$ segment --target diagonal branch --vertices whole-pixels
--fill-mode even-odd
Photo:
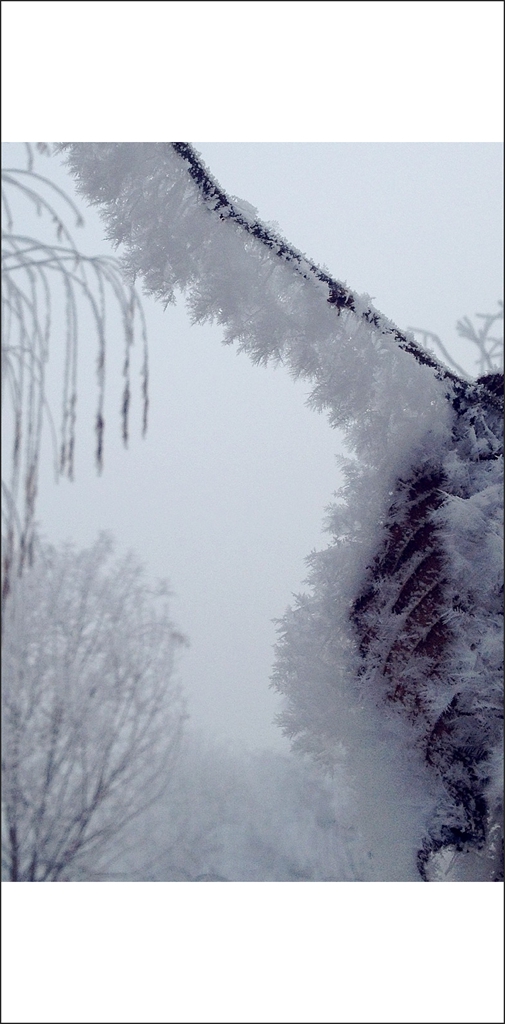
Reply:
[[[358,295],[341,282],[324,271],[258,219],[252,221],[237,207],[215,179],[210,174],[191,144],[183,142],[173,142],[171,147],[187,164],[189,174],[198,187],[208,207],[217,213],[221,220],[233,220],[245,231],[259,241],[283,262],[290,264],[294,271],[308,281],[311,277],[327,286],[328,290],[327,302],[336,308],[338,314],[343,310],[349,310],[376,329],[380,334],[393,340],[402,349],[414,357],[418,363],[432,368],[437,378],[451,383],[455,397],[464,397],[469,404],[480,403],[503,409],[503,400],[487,391],[485,385],[471,382],[451,371],[371,305],[362,310]]]

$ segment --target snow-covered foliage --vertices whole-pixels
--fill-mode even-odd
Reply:
[[[297,747],[330,768],[344,757],[355,792],[360,826],[368,836],[377,880],[500,878],[499,692],[500,578],[501,398],[497,374],[472,383],[458,378],[374,308],[366,296],[358,296],[261,223],[245,202],[229,200],[188,144],[168,144],[67,144],[63,146],[82,193],[104,213],[110,240],[124,248],[124,266],[133,279],[141,275],[148,292],[169,304],[182,289],[193,321],[221,323],[226,344],[235,343],[257,363],[282,362],[293,376],[312,381],[311,406],[327,412],[331,425],[341,427],[354,457],[344,465],[347,483],[329,516],[330,546],[310,559],[310,595],[303,595],[283,619],[274,683],[287,700],[281,723]]]
[[[111,561],[111,540],[104,534],[91,549],[78,552],[69,546],[59,549],[42,544],[32,565],[15,584],[4,615],[2,653],[2,874],[11,881],[57,881],[86,879],[90,863],[120,830],[164,790],[177,754],[185,708],[172,674],[174,653],[182,639],[169,619],[165,596],[151,592],[140,568],[131,557],[115,562]]]

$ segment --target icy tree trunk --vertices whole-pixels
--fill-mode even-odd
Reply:
[[[443,461],[416,467],[406,480],[398,482],[388,513],[385,538],[367,571],[365,585],[350,614],[358,637],[361,683],[379,693],[384,703],[400,710],[416,732],[424,759],[444,782],[444,793],[418,854],[418,868],[425,881],[449,871],[452,879],[501,879],[503,875],[501,826],[502,802],[490,784],[491,750],[498,759],[502,734],[501,658],[497,642],[501,634],[501,593],[498,551],[486,549],[486,529],[478,526],[478,518],[487,513],[499,532],[500,496],[496,489],[496,465],[500,455],[501,423],[497,415],[484,417],[471,408],[461,412],[455,424],[451,454],[466,471],[466,479],[454,480]]]

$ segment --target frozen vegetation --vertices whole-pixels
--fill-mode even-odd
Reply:
[[[182,291],[193,321],[220,323],[225,344],[235,343],[257,363],[276,362],[312,384],[309,404],[345,432],[349,457],[344,463],[346,483],[327,516],[328,547],[310,556],[310,593],[302,594],[280,622],[273,684],[285,699],[280,724],[303,760],[263,755],[241,756],[188,737],[160,800],[124,828],[120,851],[108,847],[94,871],[152,880],[257,880],[488,881],[502,879],[502,469],[502,379],[496,371],[470,382],[442,364],[373,307],[368,296],[358,296],[258,220],[254,206],[228,197],[187,144],[85,144],[62,146],[81,193],[100,210],[130,280],[142,279],[147,292],[168,305]]]

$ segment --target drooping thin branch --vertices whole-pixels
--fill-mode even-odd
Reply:
[[[147,431],[148,371],[146,326],[140,300],[133,284],[125,284],[120,264],[114,257],[88,256],[80,251],[55,203],[59,203],[74,218],[77,228],[85,223],[75,202],[61,187],[33,169],[33,148],[27,144],[27,167],[2,169],[2,202],[5,215],[2,239],[2,384],[7,383],[13,437],[9,476],[3,484],[3,494],[9,493],[11,500],[3,504],[4,535],[2,601],[9,594],[15,546],[19,555],[17,568],[20,572],[31,549],[38,484],[38,472],[44,415],[49,412],[45,392],[45,372],[54,334],[54,315],[59,303],[65,318],[61,421],[57,472],[72,480],[74,473],[78,388],[78,354],[82,299],[91,312],[98,344],[96,369],[98,398],[95,420],[96,441],[95,458],[99,472],[103,466],[107,292],[112,295],[119,308],[125,340],[124,381],[120,411],[121,431],[125,445],[128,438],[131,387],[130,376],[130,353],[139,323],[143,353],[141,371],[142,435]],[[20,203],[33,210],[51,224],[56,234],[56,242],[52,243],[15,232],[15,207],[8,192]],[[38,144],[38,151],[50,153],[47,146]],[[54,442],[54,425],[49,417],[50,426]],[[13,519],[13,511],[19,504],[18,515]]]

